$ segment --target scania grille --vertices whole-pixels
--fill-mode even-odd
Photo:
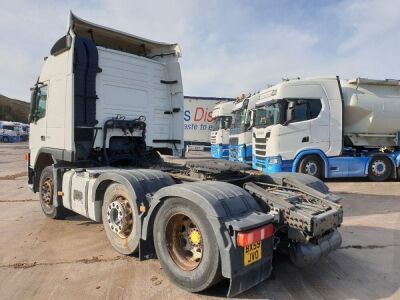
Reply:
[[[238,138],[230,138],[229,143],[231,145],[237,145],[238,143]]]
[[[256,147],[255,154],[258,155],[265,156],[266,155],[266,151],[264,150],[257,150],[257,149]]]
[[[265,144],[255,144],[255,149],[258,150],[264,150],[265,152],[266,146]]]
[[[255,138],[255,143],[258,143],[265,144],[267,140],[266,138]]]

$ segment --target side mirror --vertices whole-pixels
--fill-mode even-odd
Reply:
[[[248,117],[247,122],[246,126],[247,124],[248,129],[252,129],[250,128],[254,127],[255,120],[254,115],[254,111],[252,111],[254,110],[250,111]]]
[[[230,127],[230,123],[229,120],[225,120],[224,123],[224,128],[227,129]]]
[[[36,84],[35,87],[31,88],[32,93],[31,95],[30,112],[28,118],[29,123],[35,122],[36,116],[36,111],[35,113],[37,103],[36,103],[38,88]]]
[[[289,101],[288,104],[286,115],[286,121],[281,125],[286,126],[290,123],[295,119],[295,102],[293,101]]]
[[[256,117],[255,116],[255,111],[252,111],[251,116],[251,123],[250,121],[251,127],[253,127],[255,126]]]

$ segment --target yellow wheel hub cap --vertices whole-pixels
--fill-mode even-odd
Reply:
[[[199,245],[201,241],[201,236],[199,232],[195,230],[190,233],[190,239],[192,244],[195,245]]]

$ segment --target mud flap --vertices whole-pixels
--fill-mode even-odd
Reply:
[[[244,249],[239,247],[237,249],[238,254],[231,257],[239,256],[240,258],[231,262],[236,266],[235,271],[230,279],[229,289],[227,293],[227,297],[233,297],[257,285],[268,278],[271,274],[272,270],[272,260],[273,238],[269,238],[262,242],[262,259],[248,266],[244,266],[243,257],[243,253]]]

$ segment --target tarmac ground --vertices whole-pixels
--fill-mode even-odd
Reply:
[[[63,220],[52,220],[44,216],[36,195],[27,188],[26,163],[22,156],[28,150],[27,143],[9,144],[0,143],[0,299],[186,299],[214,299],[224,297],[226,283],[222,283],[203,294],[191,294],[178,288],[167,279],[157,260],[139,261],[133,257],[120,255],[112,249],[106,237],[102,225],[80,216],[73,216]],[[274,261],[274,271],[269,279],[237,297],[243,299],[400,299],[400,183],[395,181],[379,183],[356,179],[333,180],[327,183],[331,190],[343,197],[344,223],[340,229],[343,239],[342,247],[315,265],[301,270],[293,266],[285,256],[275,256]]]

